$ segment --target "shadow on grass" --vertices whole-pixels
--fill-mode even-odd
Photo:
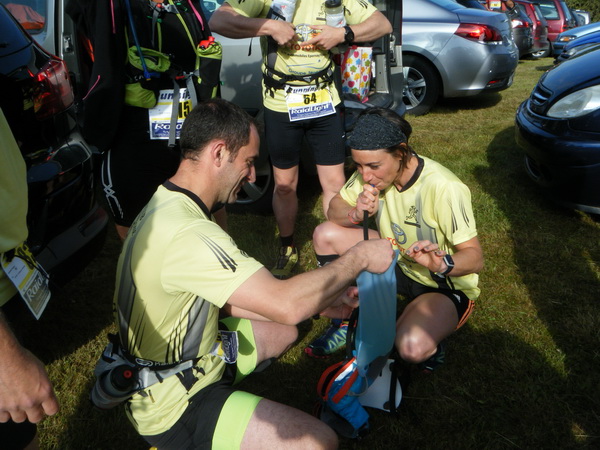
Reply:
[[[600,442],[600,393],[597,375],[600,371],[600,357],[598,351],[600,344],[600,304],[598,300],[600,285],[597,272],[600,259],[600,229],[590,218],[577,212],[555,207],[546,193],[529,180],[523,167],[523,155],[514,141],[514,129],[510,127],[497,134],[487,149],[488,167],[478,169],[476,175],[483,188],[494,199],[509,223],[511,240],[505,244],[512,246],[513,261],[505,262],[515,264],[537,316],[549,333],[555,348],[541,350],[552,366],[561,367],[562,377],[556,377],[538,355],[531,362],[520,356],[523,365],[514,367],[514,386],[506,385],[507,400],[530,402],[533,395],[543,395],[545,410],[539,412],[538,425],[516,442],[522,448],[523,440],[556,448],[565,448],[583,444],[593,446]],[[507,408],[505,417],[498,417],[502,421],[513,420],[517,423],[533,416],[518,417]],[[521,399],[513,393],[525,382],[533,391],[523,391]],[[496,346],[490,346],[488,351],[497,352]],[[515,314],[529,314],[519,311],[516,307]],[[524,328],[518,333],[528,333]],[[509,357],[498,360],[510,361]],[[489,380],[494,383],[503,380]]]

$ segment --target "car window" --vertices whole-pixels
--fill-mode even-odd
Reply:
[[[211,19],[210,18],[216,9],[218,9],[220,5],[226,1],[224,0],[201,0],[201,5],[203,9],[205,15],[207,19]]]
[[[548,1],[540,0],[539,5],[543,15],[547,19],[552,20],[556,20],[560,19],[559,13],[553,1]]]
[[[45,30],[47,9],[46,4],[46,0],[2,0],[2,2],[12,14],[30,34],[39,34]]]

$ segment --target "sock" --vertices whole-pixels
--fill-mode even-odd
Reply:
[[[294,246],[294,243],[293,234],[289,236],[280,236],[280,240],[282,248],[283,247]]]
[[[339,258],[339,255],[335,254],[329,255],[318,255],[317,253],[316,257],[317,261],[317,265],[318,267],[322,267],[331,262],[332,262],[338,258]]]

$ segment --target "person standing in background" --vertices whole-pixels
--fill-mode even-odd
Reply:
[[[282,279],[290,276],[299,259],[294,240],[295,225],[298,209],[297,188],[299,176],[298,167],[303,140],[306,138],[313,152],[320,183],[323,191],[322,206],[326,217],[330,201],[343,185],[345,180],[343,165],[345,159],[344,126],[340,114],[340,95],[334,83],[334,67],[330,50],[338,45],[373,41],[393,30],[387,18],[368,2],[363,0],[343,0],[343,5],[347,25],[343,27],[327,26],[324,1],[308,1],[228,0],[211,16],[210,25],[215,32],[230,38],[244,38],[260,36],[263,56],[263,104],[265,108],[265,134],[274,174],[275,184],[273,199],[273,208],[279,231],[281,244],[279,256],[272,273]]]

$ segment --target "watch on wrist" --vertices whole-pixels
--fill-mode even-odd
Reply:
[[[354,41],[354,37],[355,39],[354,33],[351,28],[351,27],[347,25],[345,26],[344,27],[345,31],[344,38],[344,42],[347,44],[352,44]]]
[[[446,263],[447,267],[444,271],[440,273],[443,277],[450,273],[453,269],[455,264],[453,258],[448,254],[446,254],[443,258],[444,262]]]

